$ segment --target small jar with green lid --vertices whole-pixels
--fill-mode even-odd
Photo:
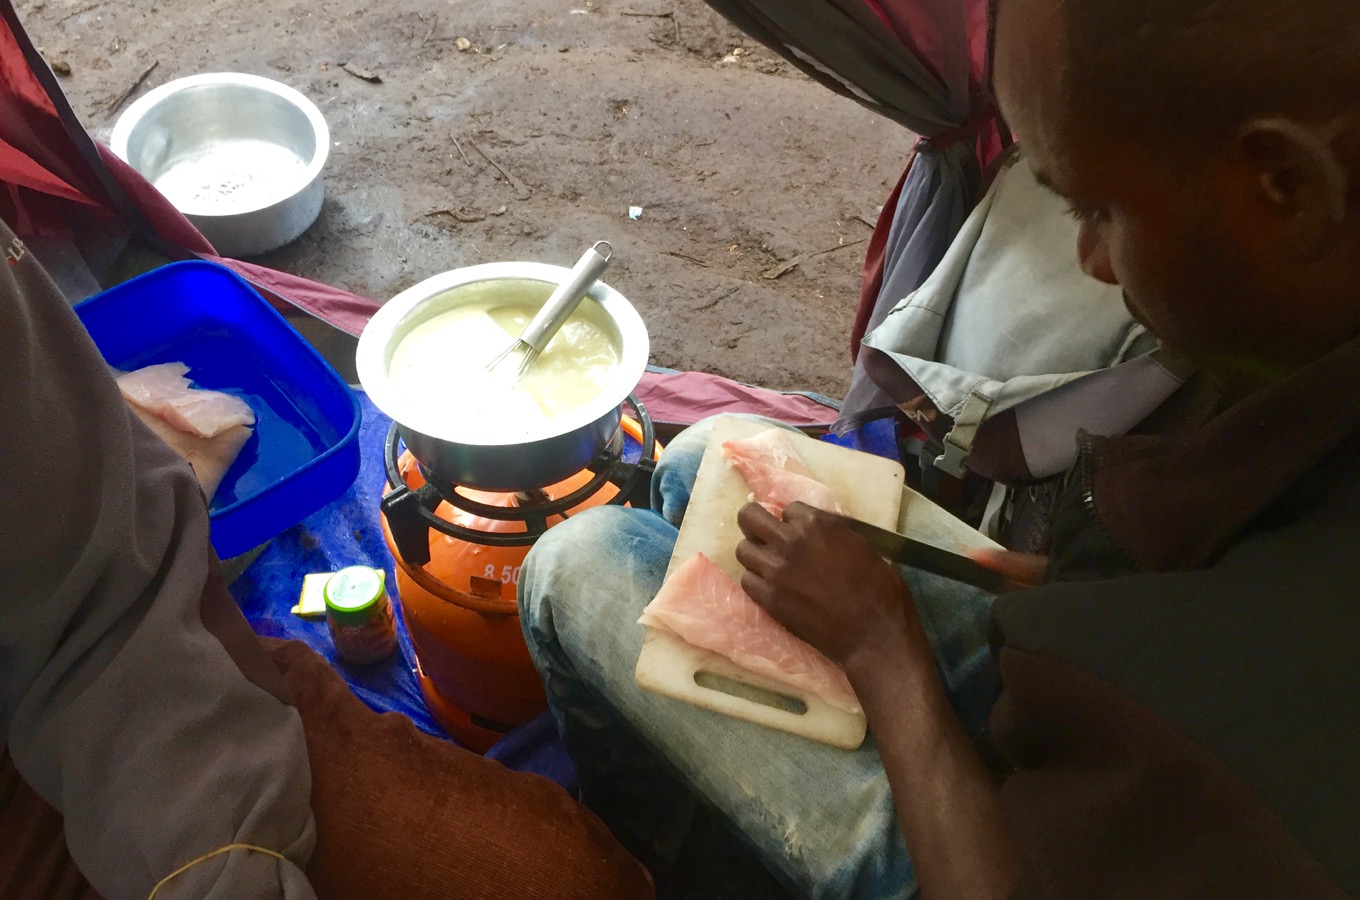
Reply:
[[[324,593],[329,631],[340,657],[350,664],[364,665],[385,659],[395,651],[397,644],[393,607],[385,588],[385,573],[381,570],[363,566],[353,566],[335,573],[326,584]]]

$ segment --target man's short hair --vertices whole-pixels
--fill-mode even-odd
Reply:
[[[1210,152],[1251,118],[1264,115],[1328,118],[1360,104],[1360,0],[1060,0],[1065,24],[1065,82],[1072,124],[1080,133],[1162,143],[1173,152]],[[1126,131],[1127,135],[1107,134],[1110,128]]]

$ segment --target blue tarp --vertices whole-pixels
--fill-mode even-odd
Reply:
[[[264,636],[303,641],[329,661],[343,675],[357,696],[376,711],[404,713],[424,732],[448,738],[429,713],[415,678],[413,646],[398,616],[399,652],[384,662],[364,667],[350,667],[338,659],[323,620],[305,620],[292,614],[305,574],[334,571],[350,565],[368,565],[386,570],[388,585],[395,585],[394,561],[386,546],[379,518],[379,504],[385,480],[381,453],[391,422],[359,391],[363,419],[360,432],[361,470],[355,484],[344,496],[270,542],[258,558],[231,586],[232,592],[255,631]],[[575,790],[575,770],[547,714],[508,735],[486,755],[516,769],[541,774]],[[393,601],[401,603],[394,589]]]

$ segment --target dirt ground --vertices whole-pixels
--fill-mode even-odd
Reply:
[[[771,387],[843,394],[850,370],[847,343],[869,227],[905,163],[912,139],[902,128],[824,90],[695,0],[107,0],[18,0],[18,9],[33,38],[54,65],[75,108],[95,136],[106,140],[119,110],[106,108],[153,63],[158,63],[134,95],[179,76],[223,70],[261,74],[292,85],[318,103],[333,135],[324,206],[317,224],[297,242],[261,261],[381,300],[436,272],[480,262],[519,259],[571,264],[587,244],[607,238],[618,254],[607,280],[637,305],[651,332],[653,362],[663,366],[710,371]],[[798,254],[809,258],[777,279],[764,276]],[[348,345],[331,341],[326,348],[343,363]],[[629,206],[643,207],[640,220],[629,220]],[[372,84],[347,69],[382,78]]]

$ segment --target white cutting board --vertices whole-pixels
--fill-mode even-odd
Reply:
[[[866,730],[866,718],[834,707],[807,693],[745,670],[719,655],[693,646],[670,633],[648,628],[635,674],[639,687],[708,709],[850,750],[862,744]],[[744,571],[734,555],[742,536],[736,522],[737,513],[749,500],[751,490],[741,475],[722,458],[721,443],[761,434],[771,426],[746,419],[723,416],[716,422],[695,481],[691,497],[668,570],[668,575],[698,551],[738,581]],[[897,462],[793,434],[796,449],[814,477],[834,490],[846,514],[890,530],[896,528],[903,495],[904,469]],[[788,699],[779,706],[735,695],[712,684],[713,677],[768,691]],[[806,711],[792,711],[800,702]]]

